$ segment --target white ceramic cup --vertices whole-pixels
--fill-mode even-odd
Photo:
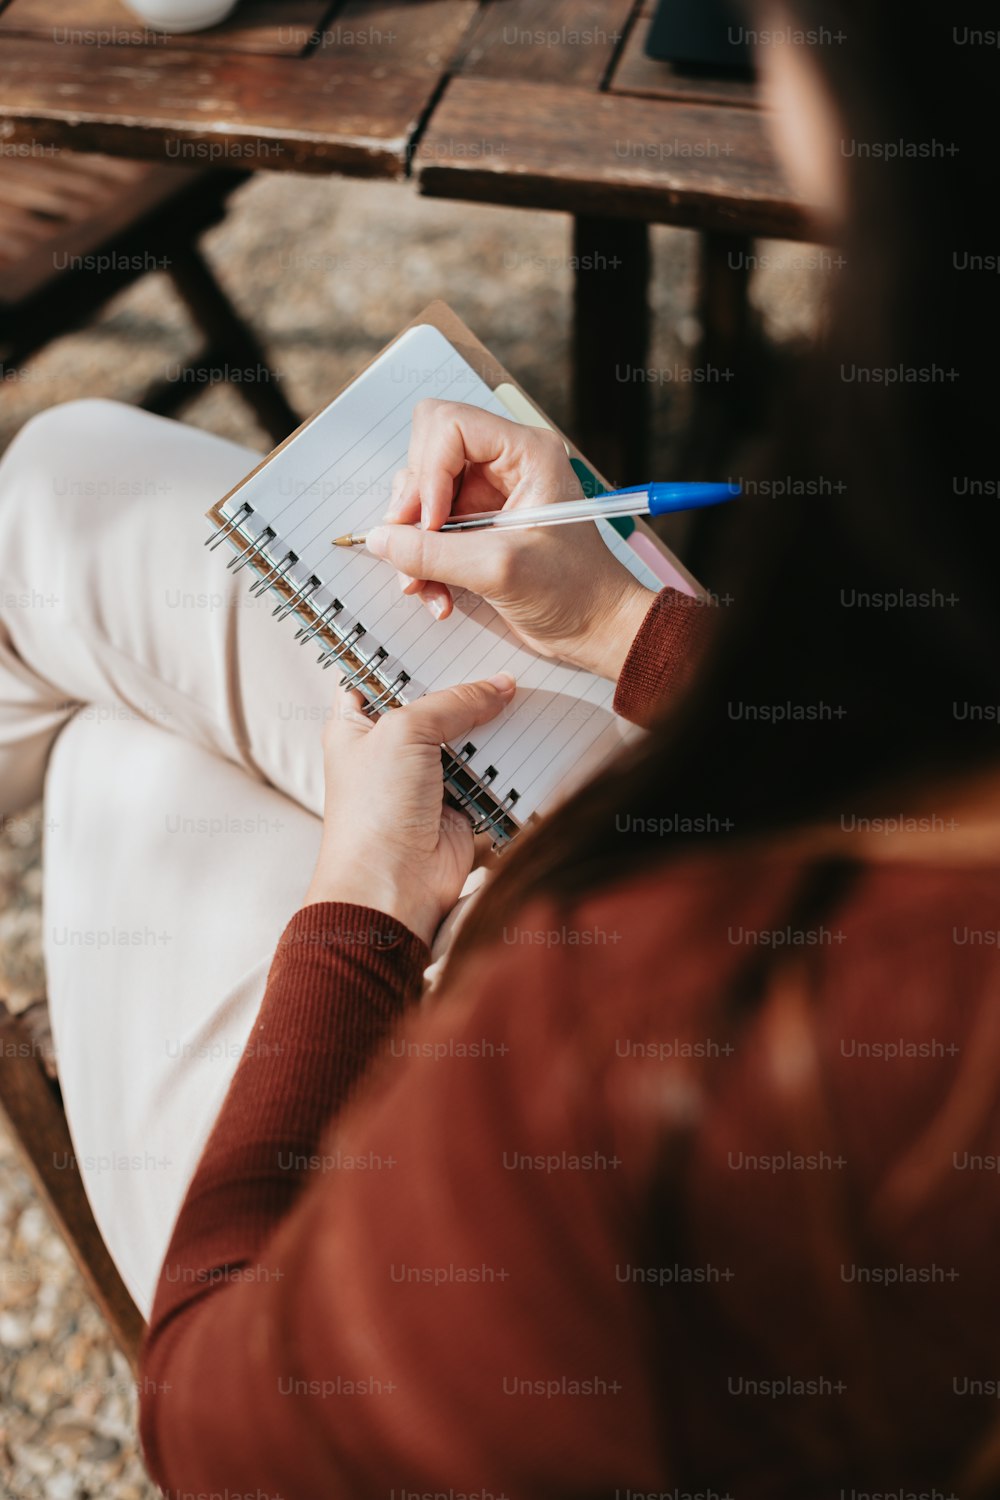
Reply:
[[[124,0],[128,7],[151,29],[169,33],[181,33],[203,30],[218,24],[235,8],[236,0]]]

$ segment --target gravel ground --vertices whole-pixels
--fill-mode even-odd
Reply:
[[[563,217],[423,201],[400,187],[263,174],[238,192],[229,218],[204,241],[211,260],[238,308],[257,326],[293,406],[310,412],[432,298],[445,297],[558,422],[568,422],[568,346],[571,288],[569,225]],[[144,1476],[134,1436],[135,1399],[130,1376],[20,1167],[12,1143],[0,1124],[0,1474],[5,1500],[145,1500],[156,1493]],[[88,330],[54,342],[0,389],[0,450],[35,411],[86,392],[128,401],[197,347],[197,340],[165,276],[155,272],[118,297]],[[40,808],[0,823],[0,990],[20,1008],[44,991],[40,950]],[[655,337],[650,364],[664,369],[687,361],[699,331],[692,315],[694,239],[684,232],[658,228],[653,235]],[[780,343],[807,334],[814,326],[821,273],[809,265],[803,247],[760,246],[771,262],[757,273],[753,291],[770,335]],[[267,440],[232,389],[216,387],[202,393],[183,415],[198,426],[266,449]],[[654,472],[669,474],[671,449],[686,419],[688,386],[655,392]]]

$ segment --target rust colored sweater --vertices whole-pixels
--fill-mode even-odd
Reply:
[[[274,958],[258,1022],[182,1208],[163,1268],[141,1369],[141,1432],[150,1470],[168,1492],[310,1500],[618,1495],[788,1496],[931,1489],[996,1404],[1000,1206],[997,1090],[972,1084],[977,1049],[997,1022],[997,948],[955,935],[997,930],[1000,871],[899,863],[863,865],[765,1005],[737,1026],[730,1001],[750,943],[777,942],[807,871],[802,861],[760,849],[695,855],[567,908],[537,905],[465,970],[460,992],[420,1009],[424,943],[380,913],[349,905],[310,905],[290,921]],[[635,719],[678,677],[697,633],[700,613],[665,590],[642,625],[619,686],[617,706]],[[912,1193],[917,1152],[930,1153],[931,1199]],[[885,1457],[856,1459],[858,1431]],[[969,1150],[964,1160],[949,1148],[956,1127]]]

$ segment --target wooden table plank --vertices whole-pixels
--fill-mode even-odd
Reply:
[[[0,40],[8,35],[28,36],[58,45],[133,46],[201,52],[222,51],[299,56],[313,40],[330,6],[330,0],[243,0],[225,22],[202,33],[166,34],[147,28],[143,21],[118,0],[10,0],[0,15]]]
[[[351,175],[404,177],[409,144],[437,86],[438,74],[432,70],[375,68],[363,59],[319,54],[303,59],[205,54],[168,50],[66,46],[12,37],[0,45],[0,139],[201,165],[339,172]]]
[[[537,0],[493,0],[483,8],[481,18],[469,37],[460,68],[470,76],[600,87],[624,39],[626,29],[637,0],[550,0],[542,7]]]
[[[664,102],[544,85],[457,77],[450,82],[416,150],[413,168],[426,195],[618,217],[778,237],[805,238],[810,234],[808,211],[788,186],[773,158],[762,111]]]
[[[671,63],[648,57],[645,52],[645,42],[656,9],[655,0],[644,0],[641,13],[631,30],[613,71],[608,87],[613,92],[666,100],[676,100],[694,103],[754,107],[759,104],[759,92],[756,83],[743,78],[719,76],[680,69]]]
[[[424,0],[419,4],[408,3],[401,6],[397,0],[348,0],[318,33],[318,46],[327,53],[334,51],[388,67],[424,67],[445,73],[480,10],[478,0]]]

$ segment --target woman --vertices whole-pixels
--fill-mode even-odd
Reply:
[[[145,1308],[175,1208],[184,1197],[159,1276],[141,1380],[143,1442],[153,1474],[168,1491],[330,1495],[993,1493],[1000,1461],[995,1425],[997,1162],[997,922],[1000,858],[994,510],[959,485],[991,478],[979,330],[997,301],[986,282],[949,271],[951,251],[987,245],[973,165],[987,62],[963,56],[931,14],[909,17],[917,64],[897,67],[894,20],[804,4],[767,25],[823,26],[845,40],[760,47],[788,169],[836,227],[845,260],[822,355],[782,406],[757,489],[791,474],[809,499],[746,502],[716,610],[640,593],[582,529],[478,540],[389,526],[376,545],[440,614],[453,583],[482,591],[535,647],[617,678],[619,710],[652,726],[648,736],[515,849],[466,913],[433,1006],[418,1008],[423,970],[474,861],[471,833],[442,807],[437,745],[496,715],[516,688],[502,681],[436,694],[373,725],[347,700],[324,731],[325,817],[317,855],[318,766],[301,722],[322,706],[314,683],[288,679],[279,634],[242,609],[208,632],[203,608],[168,619],[170,589],[193,566],[190,536],[143,551],[154,502],[101,493],[110,442],[119,485],[160,461],[193,516],[247,463],[227,445],[89,403],[42,420],[16,444],[3,469],[4,566],[21,589],[53,547],[42,523],[60,471],[98,487],[86,525],[74,510],[53,612],[79,610],[75,636],[12,612],[4,645],[5,755],[11,807],[37,792],[48,746],[47,954],[67,1107],[103,1231]],[[511,502],[567,483],[559,451],[545,439],[449,406],[422,411],[394,519],[441,525],[457,478]],[[955,142],[956,156],[858,151],[860,144]],[[253,858],[240,857],[240,829],[197,830],[252,807]],[[203,841],[180,858],[170,813]],[[292,913],[262,986],[276,913]],[[137,1145],[116,1180],[113,1145]],[[947,372],[888,382],[889,369]]]

